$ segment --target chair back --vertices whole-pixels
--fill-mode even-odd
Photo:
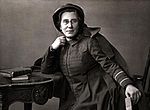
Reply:
[[[150,49],[149,47],[148,57],[146,61],[145,70],[144,69],[143,83],[143,88],[145,93],[148,94],[149,94],[150,97],[150,68],[149,70],[150,66]]]

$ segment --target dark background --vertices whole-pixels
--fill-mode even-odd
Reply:
[[[85,19],[86,23],[90,26],[101,26],[101,31],[100,33],[104,35],[120,52],[123,56],[127,62],[131,74],[143,74],[148,48],[150,45],[150,1],[146,0],[0,0],[0,69],[21,66],[28,66],[33,65],[33,62],[44,54],[48,47],[54,40],[58,34],[54,27],[52,20],[52,15],[55,9],[61,5],[68,2],[77,4],[83,7],[86,15]],[[33,110],[51,110],[49,109],[56,110],[58,103],[58,99],[54,99],[47,102],[45,106],[41,106],[34,104]],[[19,102],[12,105],[10,110],[18,110],[23,109],[23,104]]]

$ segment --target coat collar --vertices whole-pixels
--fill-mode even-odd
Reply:
[[[75,40],[69,41],[69,44],[73,45],[72,46],[78,43],[79,41],[85,37],[92,37],[100,31],[100,27],[89,27],[86,26],[83,28],[83,32],[80,34],[79,34]]]
[[[100,31],[100,27],[85,27],[83,33],[84,36],[88,36],[92,37]]]

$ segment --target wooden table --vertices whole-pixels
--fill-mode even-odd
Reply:
[[[33,72],[29,80],[16,81],[12,81],[9,79],[5,78],[1,76],[0,77],[0,110],[8,110],[10,105],[14,102],[19,101],[24,103],[24,110],[32,110],[32,102],[36,102],[34,103],[42,105],[44,104],[52,97],[53,93],[53,86],[55,78],[53,75],[48,75],[42,74],[39,72]],[[56,80],[58,78],[57,76]]]

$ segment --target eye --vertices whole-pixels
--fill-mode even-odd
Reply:
[[[78,21],[78,19],[72,19],[72,23],[77,23]]]
[[[64,19],[63,22],[64,24],[68,24],[70,22],[66,19]]]

